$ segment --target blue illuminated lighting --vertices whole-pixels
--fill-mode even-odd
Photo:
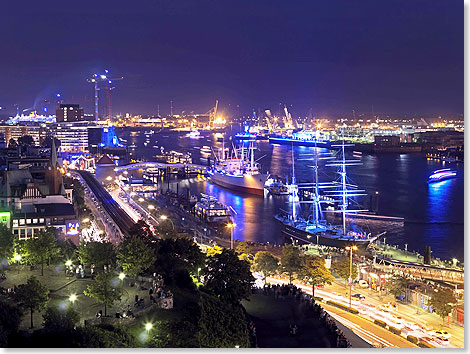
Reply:
[[[328,144],[328,141],[318,140],[315,141],[314,139],[312,140],[295,139],[289,138],[278,138],[270,137],[269,140],[271,142],[283,143],[287,142],[294,143],[300,143],[306,145],[312,145],[318,144],[323,145]]]
[[[435,171],[429,176],[428,183],[438,182],[443,180],[455,177],[457,173],[455,171],[448,169],[443,169],[441,170],[437,170]]]
[[[113,82],[110,80],[107,82],[110,84]]]
[[[61,96],[60,92],[59,94],[58,92],[56,95],[57,98],[60,98]]]

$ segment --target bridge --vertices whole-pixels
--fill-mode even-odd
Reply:
[[[374,267],[380,269],[386,272],[402,272],[406,274],[411,275],[416,278],[419,278],[425,280],[433,280],[447,282],[455,284],[464,284],[464,270],[460,269],[452,268],[441,266],[428,265],[421,263],[403,261],[393,260],[378,256],[376,256]]]
[[[118,166],[114,169],[117,173],[131,170],[148,169],[161,170],[178,169],[182,169],[196,171],[203,173],[207,172],[207,170],[211,167],[202,165],[189,163],[173,163],[151,162],[140,162],[121,166]]]

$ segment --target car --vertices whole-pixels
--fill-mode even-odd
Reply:
[[[365,296],[361,294],[357,293],[356,293],[352,295],[351,296],[360,300],[365,300]]]
[[[447,331],[443,330],[432,330],[434,331],[429,331],[429,333],[430,335],[435,337],[448,339],[452,336]]]

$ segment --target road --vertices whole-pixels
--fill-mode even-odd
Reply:
[[[96,197],[117,226],[119,228],[123,235],[128,236],[130,228],[135,224],[131,217],[130,217],[112,197],[106,190],[95,178],[92,174],[86,171],[78,171],[79,174],[83,179]]]
[[[401,305],[399,309],[383,309],[384,300],[379,299],[375,299],[369,296],[366,301],[352,300],[352,307],[360,311],[360,315],[354,315],[334,307],[322,304],[321,306],[330,311],[337,316],[337,320],[343,324],[366,341],[388,347],[392,347],[415,346],[406,340],[406,334],[412,335],[418,338],[431,337],[427,330],[423,328],[421,318],[408,312],[409,306]],[[345,288],[335,284],[315,291],[315,296],[321,297],[325,300],[331,300],[349,306],[349,300],[344,296]],[[445,327],[447,331],[453,335],[450,339],[450,343],[446,344],[432,337],[430,342],[434,347],[448,348],[454,347],[463,348],[463,329],[452,330]],[[381,320],[394,327],[402,329],[402,336],[398,336],[379,326],[372,323],[376,319]],[[269,277],[267,281],[273,284],[287,284],[287,280]],[[307,286],[302,284],[296,284],[296,286],[301,288],[307,293],[312,294],[311,286]],[[381,342],[376,339],[380,338],[385,339],[388,343]],[[427,329],[437,329],[441,327],[435,326]]]

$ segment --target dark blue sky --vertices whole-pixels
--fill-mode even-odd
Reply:
[[[291,105],[295,114],[306,114],[311,107],[314,115],[351,114],[351,109],[368,114],[373,104],[375,112],[388,113],[438,115],[463,113],[464,91],[464,50],[463,1],[447,0],[396,0],[324,1],[276,0],[226,1],[222,0],[124,1],[82,0],[78,1],[4,1],[0,9],[0,104],[13,111],[13,104],[18,103],[25,108],[60,91],[67,100],[81,103],[87,112],[92,113],[92,87],[84,79],[94,72],[107,68],[113,73],[124,76],[125,80],[116,83],[113,99],[113,112],[154,113],[158,103],[162,113],[169,111],[169,100],[174,99],[175,112],[183,110],[208,111],[218,98],[222,107],[240,105],[240,113],[247,113],[253,108],[278,109],[280,103]]]

